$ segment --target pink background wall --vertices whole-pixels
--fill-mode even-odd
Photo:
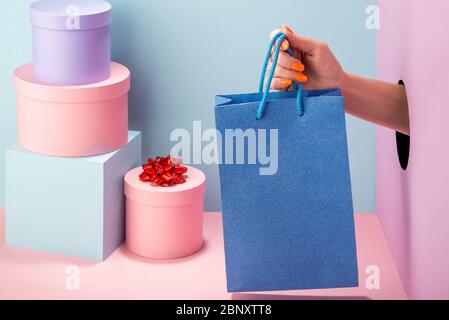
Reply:
[[[424,1],[420,0],[379,0],[380,14],[380,29],[378,35],[378,77],[383,80],[395,82],[401,79],[405,82],[409,101],[411,128],[411,145],[409,165],[405,172],[401,169],[397,155],[395,133],[390,130],[379,128],[377,135],[377,201],[378,211],[393,255],[409,296],[413,299],[449,299],[449,98],[449,0]]]

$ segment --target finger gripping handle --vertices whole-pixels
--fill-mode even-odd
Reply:
[[[268,96],[278,61],[282,42],[287,38],[285,34],[279,31],[271,40],[267,52],[261,74],[259,86],[259,93],[263,94],[256,116],[257,121],[263,118],[264,111],[267,101]],[[301,83],[298,85],[295,83],[293,87],[294,90],[297,90],[297,111],[299,116],[303,116],[304,112],[302,102],[302,96],[303,84]],[[268,65],[272,50],[275,45],[275,48],[272,67],[269,74],[267,78],[266,84],[264,89],[265,79]],[[293,56],[293,52],[289,48],[288,53]]]

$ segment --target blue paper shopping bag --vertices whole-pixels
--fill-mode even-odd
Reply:
[[[274,70],[270,73],[265,91],[263,85],[266,67],[265,63],[259,93],[217,96],[215,110],[217,131],[222,135],[220,174],[226,265],[228,290],[234,292],[332,288],[358,286],[358,275],[352,198],[348,159],[345,119],[343,98],[339,90],[307,91],[281,92],[268,93]],[[269,52],[278,39],[274,57],[276,63],[279,53],[279,44],[285,36],[279,33],[271,43]]]

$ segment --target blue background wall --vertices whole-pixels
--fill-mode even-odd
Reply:
[[[285,0],[276,5],[274,1],[260,0],[191,0],[187,1],[133,0],[110,0],[114,7],[113,38],[113,59],[126,65],[131,69],[133,85],[130,95],[130,129],[144,131],[143,154],[168,154],[173,144],[169,140],[170,132],[176,128],[192,129],[192,120],[201,120],[203,129],[214,128],[213,102],[215,94],[245,92],[255,91],[270,31],[284,24],[311,37],[327,41],[347,71],[371,77],[375,76],[375,59],[376,33],[365,28],[366,8],[376,0],[321,0],[311,1]],[[15,142],[15,97],[11,74],[16,67],[31,60],[31,29],[28,20],[28,7],[32,0],[8,0],[8,5],[3,6],[0,22],[0,37],[3,41],[0,56],[0,207],[4,202],[4,148]],[[348,116],[348,128],[351,168],[355,207],[357,211],[375,212],[375,137],[374,126]],[[206,210],[220,210],[219,195],[218,171],[216,166],[201,166],[208,176],[208,188],[206,198]]]

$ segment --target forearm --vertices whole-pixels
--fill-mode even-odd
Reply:
[[[339,86],[345,99],[345,107],[347,113],[379,125],[384,126],[408,135],[410,134],[409,122],[408,105],[405,88],[404,86],[365,78],[351,74],[345,73],[343,76]]]

